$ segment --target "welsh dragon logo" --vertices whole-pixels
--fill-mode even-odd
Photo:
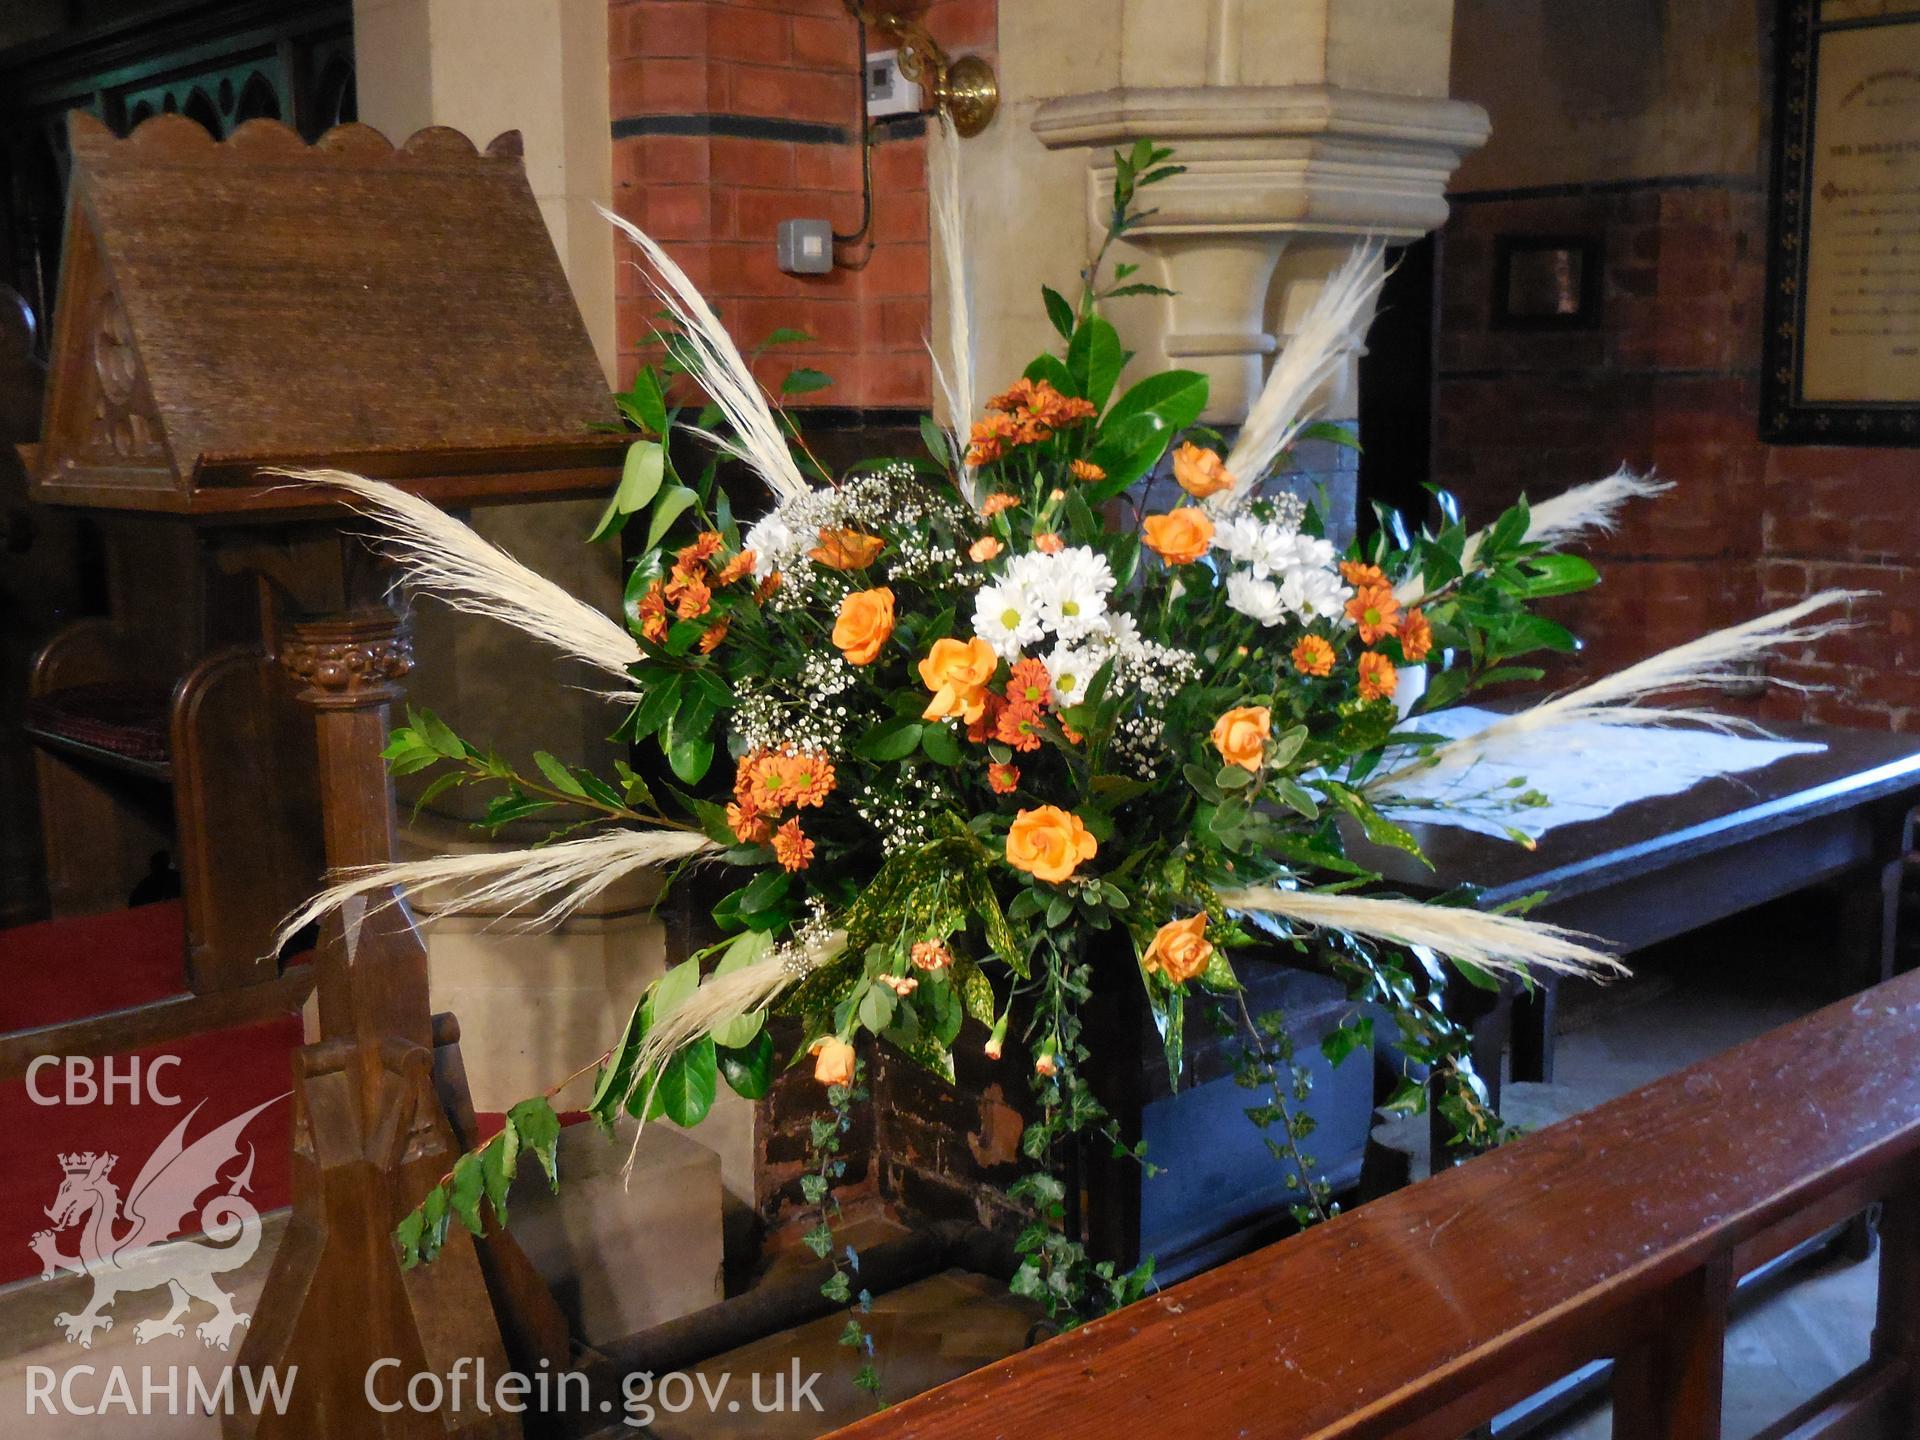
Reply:
[[[240,1136],[252,1119],[284,1095],[252,1109],[188,1144],[185,1134],[202,1105],[196,1105],[146,1161],[123,1199],[111,1177],[118,1155],[92,1152],[59,1155],[64,1177],[54,1201],[44,1212],[54,1224],[28,1242],[43,1264],[43,1280],[65,1272],[90,1276],[95,1284],[89,1304],[78,1313],[60,1313],[54,1320],[69,1341],[91,1349],[95,1330],[111,1330],[114,1318],[106,1312],[122,1292],[168,1287],[172,1302],[164,1318],[142,1320],[134,1326],[137,1343],[185,1335],[181,1319],[195,1298],[214,1307],[214,1315],[196,1327],[204,1344],[227,1351],[237,1330],[252,1318],[234,1308],[233,1297],[215,1278],[245,1264],[257,1250],[261,1225],[256,1205],[242,1196],[250,1190],[255,1156],[247,1145],[245,1166],[223,1182],[220,1171],[241,1154]],[[207,1242],[174,1238],[203,1194],[224,1182],[224,1188],[201,1204],[197,1220]],[[58,1232],[78,1228],[78,1254],[60,1252]]]

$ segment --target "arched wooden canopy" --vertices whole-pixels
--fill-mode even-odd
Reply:
[[[70,118],[73,165],[63,271],[35,496],[48,502],[206,516],[314,508],[313,493],[260,483],[259,466],[331,464],[398,481],[433,498],[459,502],[588,491],[612,484],[621,448],[608,387],[524,174],[518,131],[501,135],[482,153],[454,129],[424,128],[397,148],[376,130],[355,123],[336,127],[310,147],[275,120],[248,121],[222,143],[182,116],[156,115],[123,140],[79,111]]]

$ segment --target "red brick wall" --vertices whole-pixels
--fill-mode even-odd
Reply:
[[[1619,533],[1590,547],[1605,576],[1600,589],[1562,603],[1562,615],[1589,643],[1578,669],[1594,675],[1823,587],[1841,585],[1880,591],[1880,598],[1857,608],[1861,630],[1772,665],[1771,674],[1828,688],[1803,696],[1779,690],[1766,703],[1768,713],[1898,730],[1920,722],[1920,681],[1907,672],[1920,655],[1912,621],[1920,606],[1920,452],[1772,446],[1758,439],[1758,374],[1765,280],[1765,192],[1758,180],[1714,177],[1590,187],[1580,190],[1459,197],[1441,243],[1435,477],[1483,518],[1524,490],[1538,498],[1607,473],[1619,463],[1656,471],[1676,486],[1666,497],[1634,506]],[[1544,333],[1493,329],[1494,239],[1505,233],[1598,236],[1605,253],[1600,322],[1592,331]]]
[[[664,243],[706,293],[745,350],[779,327],[800,327],[815,338],[809,347],[784,347],[764,365],[774,381],[799,362],[824,370],[836,383],[797,403],[857,407],[924,407],[930,402],[928,225],[924,139],[917,124],[881,123],[873,152],[874,222],[869,242],[840,250],[841,266],[820,277],[783,275],[774,264],[775,227],[783,219],[827,217],[842,234],[856,230],[860,217],[856,28],[840,0],[612,0],[609,13],[616,209]],[[933,0],[920,17],[949,54],[991,52],[996,40],[995,0]],[[646,341],[655,305],[632,270],[622,267],[618,291],[618,340],[625,375]],[[755,121],[798,122],[806,139],[724,132],[757,129]],[[682,128],[706,116],[707,134],[630,133]]]

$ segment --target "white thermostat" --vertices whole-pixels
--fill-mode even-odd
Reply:
[[[869,52],[865,59],[865,68],[868,116],[873,118],[919,113],[922,108],[921,87],[904,76],[900,68],[897,49]]]

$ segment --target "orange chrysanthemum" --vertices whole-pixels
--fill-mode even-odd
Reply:
[[[995,794],[1010,794],[1018,788],[1020,773],[1019,768],[1011,764],[992,763],[988,768],[988,783]]]
[[[1346,605],[1346,614],[1354,623],[1364,644],[1372,644],[1381,638],[1397,635],[1399,625],[1399,604],[1391,589],[1382,584],[1362,588]]]
[[[1051,678],[1044,664],[1038,660],[1029,658],[1014,663],[1006,688],[1006,697],[1010,702],[1028,704],[1037,708],[1048,703],[1051,692]]]
[[[1339,571],[1345,582],[1356,588],[1363,588],[1386,585],[1387,581],[1385,575],[1377,566],[1354,561],[1342,561],[1339,566]]]
[[[1019,703],[1009,703],[1002,712],[996,725],[995,738],[1019,751],[1030,751],[1039,748],[1043,735],[1039,706]]]
[[[966,460],[968,465],[981,466],[999,459],[1010,445],[1018,443],[1019,426],[1012,416],[998,412],[989,412],[984,418],[974,423],[971,428]]]
[[[770,573],[766,579],[756,588],[754,599],[756,604],[764,604],[780,587],[782,583],[782,573],[776,570]]]
[[[776,860],[787,871],[799,871],[808,868],[814,854],[814,844],[803,832],[797,819],[790,819],[774,832],[772,841]]]
[[[1091,418],[1097,411],[1087,400],[1065,396],[1048,381],[1023,378],[988,401],[988,415],[972,427],[969,463],[980,464],[999,457],[1008,448],[1039,443],[1049,440],[1056,431],[1069,428]]]
[[[640,622],[642,638],[653,644],[663,644],[668,631],[666,594],[663,582],[657,579],[650,584],[637,605],[636,612]]]
[[[777,813],[787,804],[786,789],[786,756],[764,752],[753,762],[747,799],[756,809],[770,813]]]
[[[1397,685],[1397,672],[1393,664],[1385,655],[1370,651],[1361,655],[1358,663],[1359,677],[1359,696],[1364,701],[1389,699],[1394,695]]]
[[[766,817],[750,805],[731,802],[726,807],[727,822],[736,839],[745,844],[764,844],[773,837],[773,827]]]
[[[697,646],[699,653],[708,654],[717,649],[726,639],[730,626],[730,619],[722,618],[718,623],[710,627],[702,636]]]
[[[1049,390],[1054,389],[1050,384],[1023,377],[1014,382],[1007,390],[992,397],[986,402],[988,410],[1009,413],[1032,408],[1042,386]]]
[[[999,718],[1007,703],[1003,698],[989,691],[985,694],[983,708],[978,716],[968,724],[967,735],[970,742],[978,744],[986,743],[994,738]]]
[[[676,568],[691,570],[695,567],[703,565],[722,548],[723,540],[720,534],[714,531],[704,531],[697,536],[695,541],[677,552],[676,559]]]
[[[1087,483],[1097,482],[1106,478],[1105,470],[1093,462],[1083,459],[1076,459],[1070,463],[1069,469],[1074,478]]]
[[[1295,669],[1304,676],[1324,677],[1330,674],[1335,660],[1335,654],[1330,644],[1324,638],[1314,635],[1306,635],[1292,649],[1291,658]]]
[[[1401,622],[1399,637],[1403,653],[1408,662],[1415,663],[1423,661],[1431,651],[1433,642],[1431,627],[1422,612],[1416,609],[1408,611]]]
[[[766,758],[767,751],[756,749],[746,753],[737,760],[733,791],[735,799],[743,805],[749,805],[755,777],[761,761]]]
[[[836,785],[835,769],[829,757],[820,752],[799,752],[786,757],[781,767],[781,802],[798,807],[816,807],[823,804]]]
[[[706,614],[711,607],[712,591],[703,580],[686,576],[677,570],[666,586],[666,598],[674,604],[676,616],[681,619],[694,619]]]
[[[985,498],[980,508],[982,515],[990,518],[1012,508],[1016,508],[1020,503],[1017,496],[1004,492],[997,492]]]
[[[734,556],[718,571],[714,582],[716,586],[724,588],[750,575],[757,558],[756,553],[750,549],[745,549]]]

